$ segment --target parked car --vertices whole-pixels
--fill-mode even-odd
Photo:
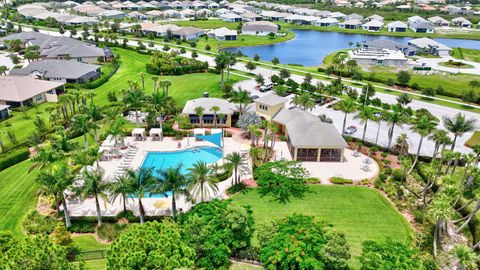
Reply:
[[[250,100],[254,100],[259,98],[259,96],[257,95],[253,95],[249,97],[252,99]]]
[[[271,83],[269,84],[265,84],[261,86],[260,86],[259,90],[261,91],[259,92],[265,92],[269,91],[273,89],[273,84]]]
[[[357,127],[353,126],[350,126],[346,128],[344,132],[346,134],[350,135],[356,132],[357,131]]]

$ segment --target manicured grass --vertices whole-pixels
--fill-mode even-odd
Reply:
[[[141,87],[140,73],[145,73],[145,87],[147,94],[151,93],[153,84],[152,75],[145,72],[145,66],[150,60],[150,56],[137,53],[133,51],[119,48],[114,48],[114,52],[120,54],[121,58],[121,64],[116,74],[106,83],[98,88],[93,90],[97,95],[94,102],[98,105],[108,105],[107,95],[110,90],[117,94],[117,98],[121,99],[121,91],[128,88],[128,81],[138,81]],[[159,76],[161,80],[169,80],[172,84],[169,88],[169,95],[176,99],[178,106],[183,107],[187,100],[193,99],[201,97],[204,92],[209,92],[211,97],[221,97],[223,93],[220,88],[220,75],[209,73],[195,73],[178,76]],[[229,76],[234,83],[242,79],[237,76]]]
[[[36,202],[36,198],[35,194],[37,190],[37,186],[35,182],[35,172],[30,173],[29,175],[28,170],[31,165],[31,162],[27,160],[6,169],[0,172],[0,230],[7,230],[19,235],[21,232],[21,224],[26,213],[35,207]]]
[[[106,259],[100,259],[96,260],[89,260],[85,261],[85,269],[88,270],[105,270],[106,268]]]
[[[258,191],[254,189],[234,196],[233,201],[242,205],[250,205],[253,211],[254,219],[257,225],[271,221],[294,213],[315,216],[317,221],[323,221],[333,225],[333,228],[344,233],[351,246],[352,257],[358,256],[361,251],[361,243],[366,240],[383,240],[390,238],[395,241],[410,243],[412,239],[412,229],[406,220],[378,191],[364,187],[312,185],[311,189],[312,193],[308,193],[303,199],[294,199],[285,205],[273,201],[268,197],[260,197]]]
[[[475,66],[466,63],[460,62],[456,62],[458,61],[452,62],[449,61],[445,62],[441,62],[437,63],[441,66],[443,66],[453,68],[458,68],[463,69],[468,68],[472,68]]]
[[[229,270],[255,270],[264,269],[263,267],[255,265],[245,263],[237,262],[233,262],[230,267]]]
[[[93,235],[82,235],[78,236],[72,237],[73,243],[74,245],[83,251],[102,250],[108,249],[109,245],[110,244],[104,244],[97,241]]]
[[[452,55],[454,58],[471,61],[478,62],[480,62],[480,50],[471,49],[461,48],[453,48]]]
[[[204,50],[207,43],[211,47],[211,51],[217,51],[220,49],[230,47],[235,47],[256,46],[265,45],[283,42],[293,39],[295,36],[294,32],[288,31],[285,36],[277,36],[273,38],[269,38],[268,36],[242,35],[238,36],[237,40],[229,41],[219,41],[215,39],[211,38],[207,40],[204,38],[199,39],[197,43],[197,48]]]
[[[471,137],[465,142],[465,145],[471,148],[472,148],[476,145],[480,144],[480,131],[475,131]]]

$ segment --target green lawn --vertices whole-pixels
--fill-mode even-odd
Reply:
[[[204,38],[199,39],[197,43],[197,48],[203,50],[208,43],[211,48],[211,51],[217,51],[222,48],[233,47],[258,46],[263,45],[267,45],[287,41],[293,39],[295,36],[294,32],[288,31],[285,36],[277,36],[273,38],[269,38],[268,36],[242,35],[238,36],[237,40],[229,41],[221,41],[211,38],[207,40]]]
[[[257,190],[253,189],[234,196],[233,201],[243,205],[251,205],[256,224],[262,224],[284,216],[296,213],[315,216],[317,221],[324,221],[333,225],[333,228],[345,233],[350,244],[353,258],[361,253],[361,243],[366,240],[384,240],[388,237],[396,241],[411,243],[413,233],[411,228],[406,220],[378,191],[364,187],[358,187],[311,185],[311,192],[302,199],[294,199],[286,204],[281,204],[266,197],[261,198]]]
[[[115,53],[120,54],[122,62],[116,74],[105,84],[94,90],[97,95],[94,102],[98,105],[108,105],[107,95],[109,91],[113,91],[117,93],[117,98],[121,98],[121,91],[127,88],[129,80],[141,83],[140,73],[145,72],[145,64],[150,61],[150,56],[139,54],[133,51],[119,48],[114,48]],[[193,99],[201,97],[204,92],[209,92],[211,97],[221,97],[222,93],[220,86],[220,75],[209,73],[195,73],[178,76],[161,76],[160,79],[171,81],[172,85],[169,89],[169,94],[176,99],[178,106],[182,107],[187,100]],[[153,81],[151,79],[153,75],[145,74],[145,86],[147,94],[152,92]],[[236,76],[230,76],[232,82],[236,82],[244,78]]]
[[[26,213],[35,207],[36,202],[36,198],[35,194],[37,190],[37,186],[35,182],[35,171],[28,175],[28,170],[31,165],[31,161],[25,161],[8,168],[0,172],[0,230],[7,230],[17,234],[21,234],[21,224]]]
[[[98,242],[94,236],[92,235],[82,235],[73,237],[72,236],[73,244],[79,248],[83,251],[102,250],[108,249],[109,245],[110,244],[105,244]]]
[[[465,142],[465,145],[472,148],[473,147],[476,145],[480,144],[480,131],[475,131],[471,137]]]
[[[454,58],[471,61],[478,62],[480,62],[480,50],[471,49],[461,48],[453,48],[452,55]]]

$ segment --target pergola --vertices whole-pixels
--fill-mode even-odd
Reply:
[[[161,135],[163,134],[162,129],[158,128],[151,128],[149,132],[149,136],[150,136],[152,141],[161,141],[163,136]]]
[[[134,140],[137,141],[144,141],[146,139],[145,132],[145,128],[134,128],[132,131],[132,137],[134,137]]]

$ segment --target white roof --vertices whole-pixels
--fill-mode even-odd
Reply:
[[[239,16],[239,15],[231,13],[227,13],[223,14],[220,16],[221,18],[234,19],[239,19],[243,18]]]
[[[210,34],[212,34],[216,36],[228,36],[237,35],[237,32],[233,30],[231,30],[225,27],[221,27],[223,28],[214,29],[208,32]]]
[[[324,18],[319,20],[316,22],[323,23],[338,23],[339,21],[337,19],[333,18]]]
[[[436,41],[429,38],[418,38],[416,39],[415,39],[408,41],[408,43],[415,46],[419,48],[423,48],[434,47],[438,49],[439,50],[452,50],[451,48],[440,43]]]
[[[205,135],[205,129],[203,128],[195,128],[194,131],[194,135]]]
[[[407,24],[404,23],[400,21],[395,21],[390,23],[389,24],[388,22],[387,27],[392,28],[390,27],[399,28],[406,28],[408,27]]]
[[[275,94],[271,93],[272,94],[268,94],[256,99],[255,100],[256,103],[261,103],[268,106],[272,106],[277,105],[283,103],[284,103],[288,100],[286,98],[279,96]]]
[[[363,25],[363,26],[370,27],[381,27],[385,24],[383,22],[375,20],[372,20],[364,24]]]
[[[182,114],[196,114],[195,109],[197,107],[201,107],[205,109],[204,114],[211,114],[215,113],[210,109],[214,106],[218,106],[220,109],[216,114],[226,114],[230,115],[239,110],[237,105],[228,101],[224,99],[216,98],[200,98],[196,99],[187,101],[182,111]]]

